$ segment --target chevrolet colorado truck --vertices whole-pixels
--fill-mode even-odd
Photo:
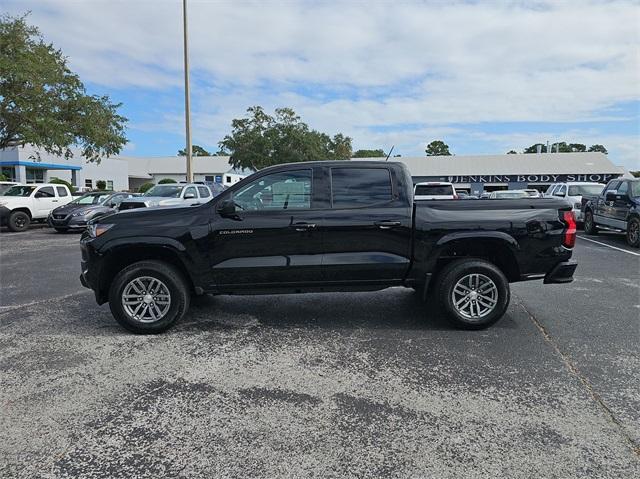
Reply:
[[[403,163],[372,161],[330,161],[289,164],[266,168],[242,180],[211,201],[195,207],[140,208],[121,212],[92,221],[81,239],[82,261],[81,284],[92,289],[99,304],[108,302],[113,316],[124,327],[136,333],[159,333],[174,325],[187,311],[192,294],[261,294],[339,291],[371,291],[397,286],[411,287],[425,298],[435,295],[453,326],[477,330],[495,323],[505,313],[510,299],[509,282],[540,279],[547,283],[570,283],[577,264],[570,260],[577,227],[570,204],[558,199],[452,200],[414,201],[412,178]]]
[[[599,229],[621,232],[625,233],[627,244],[633,247],[640,247],[640,179],[630,179],[618,178],[609,181],[599,195],[583,198],[584,206],[584,230],[586,234],[593,235],[597,234]]]

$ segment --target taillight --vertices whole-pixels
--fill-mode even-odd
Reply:
[[[573,211],[563,211],[563,220],[567,226],[564,232],[562,244],[568,248],[573,248],[575,244],[576,238],[576,232],[577,228],[575,217]]]

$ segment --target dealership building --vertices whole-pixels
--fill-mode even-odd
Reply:
[[[628,174],[623,167],[614,165],[606,154],[596,152],[550,153],[500,155],[395,157],[391,160],[406,163],[414,182],[442,181],[454,183],[457,189],[466,190],[473,194],[500,189],[546,188],[550,183],[568,181],[581,181],[605,183],[612,178]],[[79,187],[95,188],[98,180],[104,180],[108,189],[136,191],[143,183],[155,183],[165,178],[170,178],[178,182],[186,180],[185,169],[185,157],[137,157],[121,156],[103,159],[99,164],[86,162],[75,150],[73,158],[69,159],[40,152],[29,146],[0,150],[0,168],[3,174],[12,180],[24,183],[44,183],[55,177],[66,180]],[[229,186],[248,175],[252,171],[234,169],[227,156],[193,157],[194,180],[206,183],[219,183]]]

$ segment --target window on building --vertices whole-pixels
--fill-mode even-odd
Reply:
[[[93,183],[92,179],[85,179],[85,187],[89,188],[93,188]]]
[[[231,176],[226,176],[226,183],[231,183],[232,181],[232,180]]]
[[[26,183],[31,184],[40,183],[44,183],[44,170],[42,169],[30,168],[26,168]]]
[[[3,166],[0,171],[3,176],[7,177],[8,181],[12,181],[14,182],[16,181],[15,174],[15,168],[13,167],[9,167]]]
[[[68,194],[66,188],[61,186],[57,186],[56,189],[59,197],[63,197],[68,196]]]
[[[213,175],[205,175],[205,182],[209,182],[213,183],[215,180],[215,176]]]
[[[208,188],[204,186],[199,186],[198,189],[201,198],[206,198],[210,197],[210,193]]]
[[[234,195],[233,200],[246,211],[265,210],[274,211],[272,210],[311,209],[312,169],[302,169],[284,172],[268,174],[251,182]]]
[[[362,207],[375,204],[383,204],[392,200],[392,188],[390,174],[388,168],[331,168],[331,174],[332,196],[332,208],[353,208]]]
[[[106,183],[106,189],[109,190],[113,190],[113,181],[111,180],[107,180]]]

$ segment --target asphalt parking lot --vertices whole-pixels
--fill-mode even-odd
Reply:
[[[574,257],[580,264],[572,284],[543,286],[540,282],[514,284],[512,302],[507,315],[495,327],[478,332],[452,330],[432,306],[422,304],[412,291],[396,288],[373,293],[246,297],[209,297],[197,300],[183,323],[161,336],[136,336],[123,331],[112,318],[107,306],[96,306],[91,292],[80,286],[78,234],[57,234],[50,229],[36,227],[23,234],[0,234],[0,477],[417,477],[423,478],[640,477],[640,363],[637,349],[640,337],[640,251],[627,248],[622,237],[608,234],[578,239]]]

